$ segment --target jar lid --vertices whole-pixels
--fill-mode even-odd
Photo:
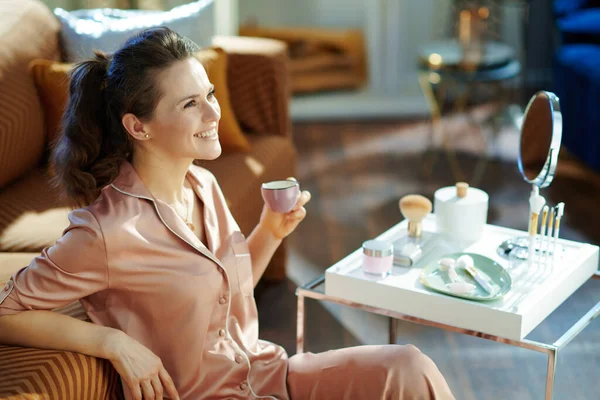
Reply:
[[[460,197],[456,186],[450,186],[436,190],[434,197],[436,201],[446,203],[454,203],[458,205],[468,205],[484,203],[488,202],[489,198],[488,194],[484,191],[473,187],[466,188],[466,195]]]
[[[364,242],[363,242],[362,246],[364,254],[369,256],[378,257],[385,257],[393,255],[393,244],[385,241],[377,240],[369,240]]]

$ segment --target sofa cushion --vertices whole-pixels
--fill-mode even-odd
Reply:
[[[33,82],[28,73],[27,66],[30,61],[35,58],[57,59],[59,55],[58,50],[58,34],[60,26],[47,7],[40,2],[31,0],[7,0],[0,2],[0,163],[0,189],[4,186],[36,165],[44,155],[45,139],[42,109]]]
[[[43,59],[35,59],[29,65],[30,72],[37,90],[44,111],[45,127],[47,137],[49,142],[52,142],[58,133],[63,113],[68,100],[68,92],[69,80],[68,73],[72,65],[55,61]]]
[[[13,274],[22,268],[26,266],[36,257],[41,253],[37,252],[24,252],[12,253],[0,252],[0,287],[3,287]]]
[[[244,234],[248,235],[258,222],[262,208],[261,183],[272,180],[282,179],[295,174],[295,170],[297,154],[292,141],[282,136],[258,134],[249,136],[253,151],[249,153],[236,153],[210,161],[198,161],[197,164],[209,169],[216,177],[224,193],[226,200],[235,219]]]
[[[188,37],[200,46],[207,46],[214,32],[214,17],[213,0],[200,0],[175,7],[168,11],[150,10],[125,10],[104,8],[100,9],[83,9],[70,12],[58,7],[54,12],[62,24],[61,37],[64,44],[66,60],[73,61],[93,56],[93,50],[100,50],[106,52],[113,52],[131,36],[146,28],[157,26],[166,26],[184,36]]]
[[[553,7],[554,13],[558,15],[562,15],[573,12],[591,5],[598,0],[553,0]]]
[[[250,145],[240,127],[234,114],[229,95],[229,89],[227,79],[227,54],[221,48],[205,48],[196,53],[196,57],[204,66],[211,81],[215,86],[215,95],[221,107],[221,119],[219,127],[220,142],[224,152],[239,151],[246,151],[250,150]],[[69,71],[73,64],[41,59],[35,59],[30,63],[29,67],[40,97],[44,106],[44,111],[47,124],[47,134],[50,140],[56,136],[60,127],[61,118],[67,104],[69,85]]]
[[[68,214],[70,210],[66,203],[59,200],[58,192],[50,186],[48,176],[44,168],[36,168],[21,179],[4,188],[0,193],[0,252],[34,252],[41,251],[44,247],[53,245],[68,225]]]
[[[600,125],[600,115],[597,111],[600,107],[600,58],[600,45],[580,44],[562,46],[556,53],[554,69],[553,90],[559,96],[563,121],[562,144],[574,156],[596,171],[600,173],[600,137],[597,132]]]
[[[588,44],[575,44],[562,46],[556,53],[556,60],[560,65],[565,66],[571,69],[571,72],[592,82],[596,85],[600,85],[600,45]]]
[[[600,35],[600,8],[593,8],[586,10],[578,11],[563,17],[558,20],[558,27],[562,34],[582,34],[596,36],[596,37]]]

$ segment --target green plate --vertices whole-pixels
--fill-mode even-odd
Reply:
[[[421,276],[421,281],[423,285],[432,290],[456,297],[479,301],[486,301],[498,299],[508,292],[511,289],[512,283],[511,277],[503,267],[493,260],[487,257],[478,254],[470,253],[453,253],[442,257],[427,265],[422,269]],[[455,268],[459,277],[464,281],[475,285],[475,290],[468,294],[460,294],[452,293],[445,285],[451,282],[446,271],[442,270],[438,262],[443,258],[451,258],[456,260],[463,255],[468,255],[473,258],[476,267],[480,272],[488,277],[488,281],[492,283],[493,291],[491,294],[484,290],[466,270],[462,268]]]

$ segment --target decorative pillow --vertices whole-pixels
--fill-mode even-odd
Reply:
[[[54,13],[62,24],[61,34],[66,60],[73,61],[93,56],[93,50],[99,50],[110,53],[119,48],[129,37],[146,28],[154,26],[167,26],[180,34],[189,38],[202,47],[209,46],[211,37],[215,34],[213,6],[214,0],[200,0],[191,3],[178,6],[168,11],[146,10],[94,9],[83,9],[69,12],[61,8],[55,8]]]
[[[215,94],[221,107],[222,114],[219,129],[219,139],[224,152],[241,151],[250,150],[250,145],[239,125],[230,102],[227,81],[227,53],[219,48],[208,48],[200,50],[195,57],[201,62],[207,71],[208,76],[215,87]],[[48,138],[53,141],[60,129],[60,123],[67,102],[69,81],[68,72],[72,66],[71,64],[42,59],[35,59],[29,65],[30,71],[36,86],[45,111],[46,126]]]
[[[68,93],[69,81],[68,72],[72,65],[55,61],[43,59],[35,59],[30,62],[29,66],[31,75],[34,81],[44,112],[46,135],[50,144],[53,141],[60,129],[61,118],[68,99]]]

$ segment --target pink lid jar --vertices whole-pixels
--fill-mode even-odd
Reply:
[[[363,252],[362,259],[362,267],[364,272],[370,274],[384,277],[391,272],[393,264],[393,244],[385,241],[375,240],[367,240],[362,245]]]

